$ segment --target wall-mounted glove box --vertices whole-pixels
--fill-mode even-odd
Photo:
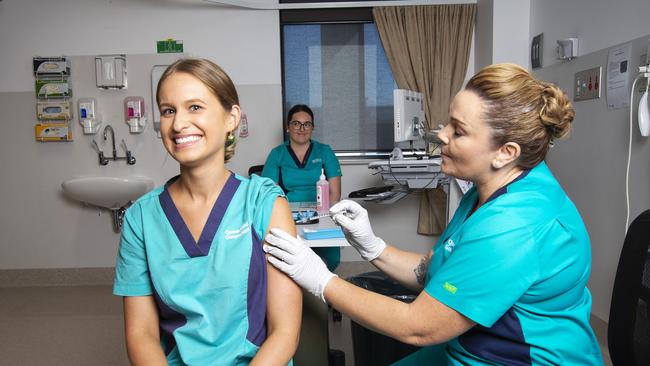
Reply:
[[[37,98],[64,98],[71,97],[72,93],[68,80],[54,80],[40,79],[35,81],[35,86],[36,94]]]
[[[59,77],[59,78],[70,75],[70,60],[66,57],[33,57],[33,67],[34,75],[38,78]]]
[[[41,123],[35,125],[35,139],[42,142],[55,141],[73,141],[72,132],[69,123],[65,122],[66,123],[53,123],[39,124]]]
[[[37,102],[37,119],[42,120],[68,120],[72,119],[72,109],[69,101],[44,101],[40,102]]]

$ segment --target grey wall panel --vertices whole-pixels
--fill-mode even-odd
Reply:
[[[625,194],[625,179],[629,132],[629,108],[608,110],[606,103],[606,83],[603,79],[600,99],[574,102],[576,113],[571,136],[567,140],[558,141],[549,154],[548,161],[550,167],[578,208],[583,217],[592,241],[592,272],[589,286],[594,297],[593,312],[602,319],[608,319],[611,292],[620,250],[624,239],[626,207]],[[630,172],[630,221],[643,210],[650,208],[650,140],[640,136],[635,117],[632,132],[632,156]],[[604,77],[607,71],[608,48],[582,56],[570,62],[560,63],[535,71],[540,78],[556,83],[573,99],[573,81],[575,72],[602,65]],[[636,71],[641,55],[647,51],[649,35],[631,41],[632,49],[631,68]],[[634,110],[636,116],[639,94],[635,93]]]

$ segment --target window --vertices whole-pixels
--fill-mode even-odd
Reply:
[[[372,21],[370,8],[350,10],[281,11],[284,115],[294,104],[307,104],[314,111],[315,125],[313,139],[331,145],[338,155],[374,155],[379,152],[390,152],[393,148],[393,90],[396,86],[375,25]]]

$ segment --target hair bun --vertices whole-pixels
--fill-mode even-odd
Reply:
[[[542,95],[543,105],[540,111],[540,119],[545,128],[551,132],[552,139],[558,139],[564,137],[569,133],[575,114],[573,107],[566,94],[556,86],[552,84],[547,84],[543,91]]]

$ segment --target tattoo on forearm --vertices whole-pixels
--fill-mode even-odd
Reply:
[[[431,257],[428,255],[426,255],[421,258],[420,263],[415,267],[414,271],[416,278],[417,283],[421,285],[424,285],[426,275],[429,265]]]

